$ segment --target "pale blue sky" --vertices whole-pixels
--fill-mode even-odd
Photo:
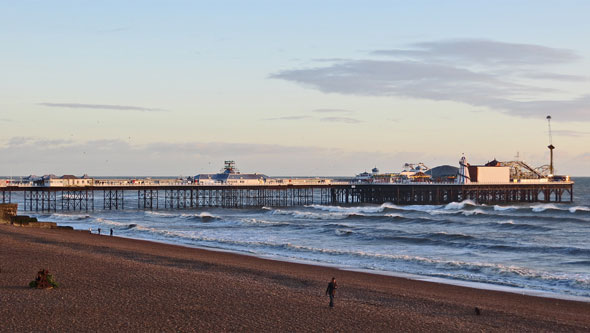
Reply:
[[[0,157],[0,175],[87,173],[94,175],[187,175],[218,170],[225,159],[234,159],[243,171],[282,175],[352,175],[377,165],[383,171],[399,171],[405,162],[423,162],[430,166],[456,163],[463,152],[473,164],[493,159],[512,160],[517,153],[535,167],[548,162],[546,114],[552,114],[557,172],[590,176],[590,54],[589,1],[287,1],[0,1]]]

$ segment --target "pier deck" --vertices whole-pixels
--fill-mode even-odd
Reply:
[[[202,207],[242,208],[253,207],[285,207],[315,204],[332,205],[361,204],[365,203],[380,204],[388,202],[400,205],[432,205],[463,201],[468,199],[480,204],[496,204],[544,202],[560,203],[573,202],[573,182],[548,182],[542,183],[470,184],[433,183],[391,184],[335,184],[313,185],[185,185],[163,186],[107,186],[67,187],[0,187],[0,202],[5,203],[22,203],[23,211],[85,211],[98,209],[111,210],[134,209],[192,209]]]

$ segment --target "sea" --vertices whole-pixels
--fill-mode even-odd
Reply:
[[[207,208],[187,210],[138,210],[108,211],[100,209],[84,212],[27,213],[43,221],[50,221],[80,229],[91,229],[94,234],[99,227],[105,235],[111,228],[116,236],[233,252],[278,260],[301,262],[452,284],[551,297],[590,301],[590,178],[574,178],[574,202],[565,204],[534,203],[502,205],[482,205],[469,200],[441,205],[397,205],[393,204],[341,206],[333,205],[310,205],[298,207],[243,209]],[[125,205],[132,206],[137,197],[129,196]]]

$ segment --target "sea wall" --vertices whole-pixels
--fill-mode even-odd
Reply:
[[[47,229],[67,229],[71,230],[73,227],[60,227],[54,222],[39,222],[36,218],[32,218],[28,216],[22,215],[17,215],[18,204],[0,204],[0,224],[8,224],[19,227],[25,227]]]
[[[0,223],[10,223],[12,218],[16,216],[17,215],[17,211],[18,205],[16,204],[15,204],[4,203],[0,204]]]

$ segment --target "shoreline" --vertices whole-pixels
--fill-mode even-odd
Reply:
[[[566,300],[588,303],[590,303],[590,296],[583,296],[563,294],[548,291],[499,285],[490,283],[471,281],[429,276],[402,272],[373,270],[369,269],[319,262],[302,259],[292,259],[278,256],[268,255],[260,255],[219,248],[182,244],[139,238],[120,236],[115,236],[121,238],[166,244],[170,245],[207,251],[227,253],[280,262],[316,266],[335,269],[343,271],[357,272],[382,276],[388,276],[410,280],[437,283],[481,290],[497,291],[515,294],[553,299]]]
[[[464,287],[322,266],[281,261],[253,256],[121,237],[113,237],[76,231],[20,228],[0,225],[0,286],[3,303],[11,305],[0,310],[6,322],[0,331],[33,330],[44,327],[48,330],[105,330],[211,331],[234,330],[341,331],[529,331],[533,330],[568,331],[587,331],[590,327],[590,303],[540,297]],[[49,291],[33,290],[25,287],[41,267],[51,270],[61,287]],[[331,276],[338,278],[339,286],[335,309],[329,309],[323,293]],[[32,304],[43,309],[43,313],[33,315],[30,310]],[[473,313],[475,306],[481,309],[481,316]]]

